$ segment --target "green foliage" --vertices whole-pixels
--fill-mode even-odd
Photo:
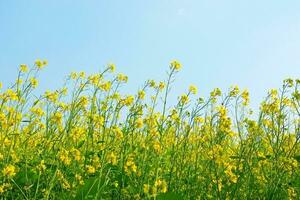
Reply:
[[[121,86],[127,82],[128,77],[122,74],[114,74],[115,66],[110,63],[104,71],[87,77],[84,72],[72,73],[68,77],[62,88],[52,91],[47,91],[39,97],[34,95],[34,89],[38,86],[37,74],[48,62],[38,60],[30,70],[26,65],[21,65],[17,80],[12,86],[0,90],[0,199],[143,199],[165,200],[188,199],[299,199],[300,185],[300,172],[299,168],[300,156],[300,115],[299,80],[285,79],[281,90],[270,90],[255,116],[249,107],[249,92],[234,86],[224,93],[218,88],[213,90],[208,98],[195,98],[198,89],[192,84],[185,94],[178,96],[178,101],[174,106],[167,105],[171,86],[182,65],[177,61],[171,62],[166,81],[156,82],[152,80],[146,81],[144,85],[135,95],[121,94]]]

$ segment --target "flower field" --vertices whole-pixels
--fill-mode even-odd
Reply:
[[[186,199],[299,199],[300,187],[300,172],[299,168],[300,154],[300,80],[285,79],[279,90],[271,89],[259,109],[252,114],[249,104],[249,92],[235,86],[224,92],[217,88],[213,90],[207,98],[197,98],[197,87],[191,85],[184,94],[180,95],[175,105],[168,105],[168,98],[172,84],[181,68],[179,61],[171,61],[165,81],[157,82],[153,80],[146,81],[139,91],[132,95],[122,93],[120,87],[128,81],[127,75],[115,73],[115,64],[110,64],[98,74],[87,75],[83,72],[71,73],[59,89],[36,96],[34,90],[38,85],[38,73],[47,65],[47,61],[37,60],[31,68],[22,63],[15,83],[10,86],[0,84],[0,199],[165,199],[169,200]]]

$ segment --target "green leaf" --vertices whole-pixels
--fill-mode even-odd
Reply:
[[[93,177],[86,180],[85,179],[85,183],[82,187],[78,189],[75,199],[83,199],[87,200],[91,199],[95,199],[96,195],[98,192],[98,188],[99,184],[103,184],[103,182],[97,177]]]
[[[182,194],[173,192],[166,192],[168,193],[161,194],[157,196],[157,200],[180,200],[184,199],[184,196]]]
[[[19,172],[17,174],[15,180],[17,184],[22,186],[29,185],[36,182],[38,179],[38,174],[34,173],[33,171],[28,168],[27,171],[23,168],[21,168]],[[26,175],[27,173],[27,177]]]
[[[81,148],[85,142],[85,140],[81,140],[83,141],[80,141],[77,147],[77,148]]]

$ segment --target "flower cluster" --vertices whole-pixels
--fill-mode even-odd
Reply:
[[[111,63],[98,74],[88,75],[83,72],[72,72],[63,87],[37,96],[33,92],[38,85],[37,74],[48,62],[36,59],[34,66],[30,68],[25,64],[20,65],[18,78],[14,84],[10,87],[0,85],[0,199],[249,199],[299,199],[300,162],[300,94],[299,90],[300,80],[287,79],[280,90],[271,90],[261,105],[258,116],[253,115],[249,105],[249,92],[233,85],[227,94],[218,88],[212,91],[207,99],[200,97],[194,103],[193,98],[198,92],[197,86],[191,85],[186,92],[178,97],[178,103],[172,106],[167,104],[172,81],[182,66],[177,60],[171,61],[167,80],[157,82],[153,80],[146,81],[136,94],[122,94],[120,88],[129,80],[125,74],[115,74],[116,66]]]

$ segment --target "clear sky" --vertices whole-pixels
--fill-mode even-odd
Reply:
[[[300,78],[300,1],[296,0],[165,0],[87,0],[83,1],[75,0],[0,0],[0,81],[6,84],[13,81],[16,77],[19,63],[32,64],[36,58],[47,59],[49,63],[48,67],[42,72],[39,90],[54,89],[60,86],[65,76],[72,71],[96,72],[108,62],[115,62],[118,71],[125,73],[129,76],[129,85],[123,88],[125,93],[134,92],[146,79],[153,78],[158,80],[164,78],[170,60],[177,59],[183,64],[182,71],[178,74],[177,81],[173,89],[173,95],[179,95],[188,88],[189,84],[194,84],[198,86],[200,95],[207,96],[210,90],[216,87],[224,89],[236,84],[249,89],[254,107],[260,102],[268,89],[280,86],[283,79],[287,77]]]

